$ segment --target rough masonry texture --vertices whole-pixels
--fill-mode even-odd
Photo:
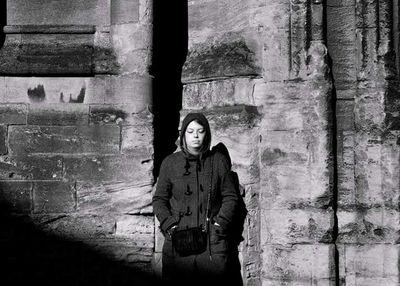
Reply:
[[[400,118],[398,2],[390,0],[312,0],[185,0],[184,15],[170,15],[188,19],[187,54],[181,72],[182,94],[181,119],[190,111],[203,111],[210,121],[213,137],[212,146],[222,141],[228,148],[242,187],[242,194],[248,210],[240,251],[244,284],[257,286],[340,285],[399,285]],[[154,169],[154,117],[160,109],[152,108],[153,86],[153,0],[58,0],[7,0],[0,15],[4,42],[0,50],[0,239],[6,284],[18,284],[27,278],[48,285],[156,285],[161,271],[162,236],[152,212],[151,199],[156,181]],[[156,96],[172,97],[167,89]]]
[[[17,284],[27,281],[34,281],[46,285],[80,285],[93,283],[97,285],[149,285],[153,278],[154,229],[151,205],[151,194],[153,186],[153,116],[149,110],[152,97],[152,77],[149,73],[152,30],[152,2],[144,0],[124,1],[91,0],[79,1],[12,0],[7,2],[1,16],[7,18],[4,29],[5,41],[0,51],[0,181],[2,258],[6,265],[4,283]]]

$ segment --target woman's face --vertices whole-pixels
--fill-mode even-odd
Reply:
[[[187,127],[185,132],[185,136],[186,146],[189,152],[194,154],[198,154],[198,152],[201,148],[202,147],[205,136],[206,131],[204,127],[197,122],[195,121],[191,121]]]

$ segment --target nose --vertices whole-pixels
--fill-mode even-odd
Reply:
[[[194,133],[194,137],[197,138],[198,136],[198,131],[195,131]]]

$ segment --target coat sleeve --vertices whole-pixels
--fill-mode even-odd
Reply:
[[[172,226],[177,223],[176,218],[172,215],[170,203],[171,193],[171,187],[172,187],[169,174],[169,168],[168,157],[161,163],[160,171],[155,193],[152,199],[153,211],[160,223],[160,228],[164,233]]]
[[[238,195],[239,193],[236,189],[237,187],[234,180],[233,174],[230,169],[228,163],[227,159],[223,156],[218,156],[218,162],[219,160],[218,169],[218,175],[220,178],[221,202],[221,206],[219,211],[217,215],[214,220],[225,230],[229,229],[229,225],[232,224],[235,213],[238,209],[239,200]]]

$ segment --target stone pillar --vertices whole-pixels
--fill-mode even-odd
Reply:
[[[43,0],[7,0],[6,41],[0,52],[0,200],[9,213],[26,216],[24,222],[36,230],[35,235],[54,238],[58,242],[71,242],[54,263],[54,254],[41,244],[29,241],[29,235],[1,241],[12,246],[19,239],[24,243],[32,243],[40,252],[14,253],[4,258],[15,271],[26,271],[25,277],[42,277],[48,268],[46,263],[71,267],[70,272],[52,273],[46,279],[60,275],[73,284],[94,283],[99,285],[111,277],[146,285],[153,272],[154,224],[152,217],[151,196],[153,181],[153,115],[148,111],[151,104],[152,78],[149,74],[152,46],[152,0],[90,0],[86,1],[74,0],[47,1]],[[89,269],[86,273],[70,266],[85,267],[85,261],[90,261],[103,281],[95,283]],[[38,270],[19,267],[20,255],[28,255],[33,264],[37,261]],[[12,226],[15,234],[27,226],[16,223]],[[104,261],[117,261],[113,266],[105,267]],[[125,273],[115,265],[130,266]],[[10,277],[19,276],[10,272]]]
[[[333,167],[331,153],[330,83],[326,59],[327,51],[323,41],[323,7],[319,1],[312,5],[310,1],[189,1],[189,52],[183,71],[184,90],[183,99],[183,115],[190,110],[200,110],[209,116],[215,135],[214,144],[222,140],[231,151],[234,167],[245,190],[245,200],[249,210],[241,253],[245,285],[276,285],[282,283],[286,285],[297,285],[306,281],[318,281],[314,283],[334,283],[335,273],[335,249],[332,236],[334,225],[333,198]]]
[[[334,211],[333,176],[331,114],[331,84],[328,73],[327,52],[323,38],[323,10],[322,1],[282,1],[267,1],[260,17],[260,27],[262,31],[263,53],[263,81],[255,86],[255,104],[262,107],[263,118],[261,122],[260,143],[260,174],[261,236],[262,262],[261,275],[262,285],[308,285],[312,284],[335,285],[335,247],[333,243],[335,222]]]
[[[243,194],[248,210],[248,214],[243,235],[245,239],[240,247],[240,255],[243,277],[246,285],[260,285],[260,229],[259,188],[259,157],[258,153],[260,121],[260,113],[255,103],[253,90],[256,83],[260,81],[262,74],[262,43],[259,38],[260,32],[254,18],[260,10],[257,1],[223,1],[217,0],[211,1],[197,0],[188,2],[189,20],[189,47],[187,59],[183,68],[182,79],[184,84],[183,91],[183,105],[182,118],[187,112],[199,110],[205,113],[210,121],[213,135],[213,145],[223,142],[229,150],[233,164],[233,170],[238,173],[240,183],[244,190]]]
[[[338,181],[338,234],[337,241],[339,252],[339,276],[341,285],[397,285],[399,277],[398,263],[399,259],[398,235],[399,231],[399,154],[398,137],[399,131],[398,116],[399,104],[397,100],[399,96],[398,77],[396,70],[398,59],[394,50],[397,36],[394,38],[393,15],[393,1],[329,1],[328,6],[328,47],[333,60],[333,73],[337,94],[337,143]]]

